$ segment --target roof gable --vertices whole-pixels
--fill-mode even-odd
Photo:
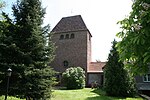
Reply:
[[[88,32],[88,30],[81,16],[82,15],[75,15],[77,16],[64,17],[60,20],[56,26],[52,29],[52,32],[58,33],[63,32],[76,31],[80,31],[87,30]]]

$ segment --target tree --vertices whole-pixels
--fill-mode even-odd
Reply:
[[[62,75],[63,81],[65,85],[67,88],[68,89],[80,89],[85,87],[85,71],[80,67],[71,67],[67,69],[66,70]]]
[[[48,64],[53,60],[54,56],[54,52],[55,48],[53,42],[52,44],[51,38],[52,34],[49,31],[49,26],[42,27],[45,11],[46,10],[41,7],[41,2],[38,0],[22,0],[20,1],[18,0],[16,4],[17,5],[13,5],[13,11],[14,19],[12,22],[8,17],[6,21],[6,25],[11,27],[5,27],[2,31],[4,34],[0,37],[2,42],[0,46],[3,50],[0,51],[0,56],[2,57],[0,60],[1,67],[0,70],[3,74],[8,67],[9,65],[13,71],[13,72],[12,76],[14,84],[11,84],[10,88],[11,90],[11,95],[16,95],[22,97],[23,97],[46,100],[44,99],[50,98],[51,94],[51,88],[54,82],[54,77],[53,77],[55,73]],[[5,80],[3,80],[1,84],[3,84],[0,86],[4,86]]]
[[[51,86],[53,81],[52,79],[52,75],[54,74],[50,67],[48,66],[50,62],[51,62],[53,58],[54,46],[52,42],[50,40],[51,36],[52,35],[48,33],[49,31],[49,27],[47,26],[42,28],[43,20],[45,12],[45,9],[42,8],[40,0],[23,0],[19,2],[17,2],[17,5],[14,5],[13,8],[15,19],[17,27],[17,31],[15,35],[16,39],[16,44],[19,48],[21,52],[23,52],[23,63],[25,67],[23,68],[25,69],[23,74],[24,76],[23,80],[21,82],[25,84],[25,88],[22,90],[24,91],[26,96],[39,99],[40,98],[48,98],[51,91]]]
[[[6,5],[6,3],[4,1],[0,0],[0,20],[2,20],[2,16],[1,13],[2,15],[2,10]]]
[[[5,2],[1,0],[0,1],[0,9],[4,7],[5,7]]]
[[[0,21],[0,78],[1,82],[0,87],[0,93],[3,94],[5,93],[6,83],[5,72],[7,71],[8,67],[11,67],[16,59],[17,54],[15,53],[17,53],[15,47],[14,43],[13,45],[14,42],[12,36],[12,31],[15,31],[15,25],[13,24],[11,19],[4,13],[2,13],[3,18],[4,19]],[[16,68],[15,66],[14,69]]]
[[[123,20],[117,23],[121,24],[122,31],[117,34],[118,37],[122,38],[122,41],[119,42],[118,45],[117,45],[120,56],[120,58],[122,61],[129,62],[127,65],[128,65],[129,69],[133,71],[135,75],[140,73],[140,74],[144,73],[145,74],[148,70],[148,68],[150,60],[150,40],[149,42],[150,34],[150,16],[150,1],[148,0],[135,0],[133,3],[132,7],[132,11],[129,16]]]
[[[120,61],[119,60],[119,55],[117,51],[117,48],[115,47],[117,43],[115,40],[111,43],[113,44],[112,49],[111,49],[109,54],[108,61],[106,64],[105,68],[104,69],[104,87],[107,94],[107,95],[114,96],[122,96],[127,97],[125,96],[133,95],[135,91],[134,92],[134,87],[130,87],[135,85],[128,83],[131,82],[130,78],[128,77],[127,70],[124,69],[124,64]]]

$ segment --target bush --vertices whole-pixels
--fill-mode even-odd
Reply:
[[[80,89],[85,87],[85,71],[80,67],[72,67],[67,69],[66,70],[62,75],[63,81],[63,82],[67,88],[68,89]]]

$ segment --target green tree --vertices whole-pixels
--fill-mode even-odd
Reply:
[[[128,71],[124,69],[124,64],[120,61],[119,60],[119,55],[117,51],[117,48],[115,47],[117,43],[114,39],[113,44],[109,54],[108,61],[106,64],[105,68],[104,69],[104,88],[107,94],[107,95],[114,96],[125,96],[123,97],[129,96],[134,94],[134,87],[130,87],[135,85],[131,84],[130,84],[132,79],[129,78],[127,72]]]
[[[17,27],[17,31],[15,35],[16,39],[16,44],[23,53],[23,63],[25,67],[23,68],[25,69],[23,74],[24,76],[22,82],[25,86],[23,87],[26,87],[22,89],[27,97],[30,97],[38,99],[41,98],[46,98],[50,96],[49,94],[51,93],[51,86],[53,81],[52,77],[54,73],[53,72],[49,65],[53,58],[54,46],[52,42],[50,41],[51,37],[51,32],[49,35],[49,28],[48,26],[44,27],[42,27],[44,15],[45,13],[45,9],[42,8],[40,0],[23,0],[19,2],[16,3],[18,4],[13,6],[14,15]]]
[[[1,0],[0,1],[0,9],[4,7],[5,7],[5,2]]]
[[[65,85],[67,88],[68,89],[80,89],[85,87],[85,71],[80,67],[71,67],[67,69],[66,70],[62,75],[63,81]]]
[[[4,1],[0,0],[0,20],[2,20],[2,16],[1,13],[2,15],[2,10],[6,5],[6,3]]]
[[[117,34],[118,37],[122,38],[122,41],[117,44],[119,45],[117,45],[121,60],[126,62],[130,62],[128,65],[129,69],[133,71],[136,74],[146,73],[148,71],[148,67],[150,60],[150,40],[149,42],[150,36],[150,0],[135,0],[133,3],[132,7],[132,11],[128,17],[118,23],[121,24],[122,31]]]
[[[51,40],[52,35],[49,31],[49,26],[42,27],[45,11],[46,10],[42,8],[40,0],[22,0],[20,1],[18,0],[16,4],[17,5],[13,5],[13,11],[14,19],[12,22],[6,15],[7,19],[6,22],[6,26],[4,22],[3,27],[5,28],[0,32],[3,33],[0,38],[2,42],[1,41],[0,49],[1,47],[0,53],[1,59],[0,57],[0,62],[1,66],[0,69],[1,73],[3,73],[8,69],[6,68],[11,67],[13,71],[12,78],[14,84],[11,84],[10,89],[11,89],[10,94],[28,98],[30,97],[34,99],[40,99],[44,100],[51,97],[51,88],[54,83],[54,77],[53,77],[55,73],[48,64],[53,60],[54,56],[54,52],[55,48]],[[3,88],[4,84],[6,83],[5,79],[3,80],[1,84],[1,88]]]
[[[4,13],[2,13],[3,18],[4,19],[0,21],[0,78],[1,82],[0,87],[0,93],[3,94],[5,93],[6,87],[6,83],[5,72],[7,71],[8,67],[12,67],[10,66],[15,64],[12,63],[15,63],[16,59],[16,56],[18,56],[18,54],[15,47],[12,35],[12,32],[15,31],[15,25],[13,24],[11,19]],[[14,83],[16,82],[14,79]],[[16,68],[15,66],[14,69]]]

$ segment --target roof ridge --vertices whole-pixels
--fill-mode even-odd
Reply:
[[[76,17],[80,16],[81,18],[81,15],[73,15],[73,16],[61,17],[63,18],[67,18]]]

